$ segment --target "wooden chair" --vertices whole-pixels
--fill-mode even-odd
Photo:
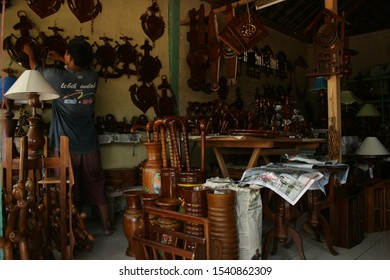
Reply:
[[[146,226],[144,227],[141,235],[133,234],[133,244],[136,259],[146,259],[150,260],[161,259],[189,260],[196,259],[221,259],[222,249],[222,241],[210,238],[210,231],[209,222],[207,218],[188,215],[173,211],[166,210],[155,207],[144,206],[143,220],[145,225],[150,224],[150,215],[164,216],[165,217],[175,219],[182,222],[189,222],[199,224],[204,227],[204,237],[198,237],[180,232],[162,228],[156,225],[150,228]],[[171,242],[168,244],[163,244],[162,237],[164,235],[169,235]]]
[[[201,120],[195,129],[201,133],[200,151],[199,164],[194,164],[195,160],[190,160],[193,158],[190,151],[189,134],[194,125],[190,120],[189,117],[183,116],[168,116],[148,123],[147,130],[151,134],[153,134],[152,141],[155,143],[161,143],[162,170],[161,168],[162,191],[161,196],[175,197],[179,194],[176,187],[177,177],[179,173],[183,174],[187,172],[189,174],[201,174],[201,180],[204,180],[205,164],[205,152],[206,130],[206,120]]]
[[[49,254],[44,220],[43,215],[46,208],[42,202],[41,197],[35,185],[36,174],[32,173],[27,175],[29,170],[35,170],[35,161],[30,161],[27,156],[27,137],[22,137],[20,143],[20,157],[18,161],[13,162],[18,168],[13,170],[10,167],[10,172],[3,172],[7,177],[13,179],[14,171],[18,171],[17,181],[10,180],[11,184],[4,189],[4,200],[6,219],[3,243],[4,254],[6,259],[18,259],[27,260],[31,258],[38,259],[47,258]],[[17,248],[17,250],[12,249]]]
[[[62,259],[72,259],[74,247],[78,240],[82,239],[78,233],[83,233],[84,239],[92,240],[93,238],[86,230],[82,220],[73,206],[72,199],[72,187],[74,183],[73,174],[69,151],[69,139],[63,135],[61,138],[60,157],[49,157],[48,145],[46,145],[42,157],[33,159],[28,157],[27,150],[27,137],[21,137],[20,155],[11,154],[14,138],[5,138],[6,152],[3,162],[3,176],[5,212],[5,233],[4,238],[0,244],[4,249],[6,259],[13,259],[17,257],[13,252],[12,248],[14,243],[25,244],[20,242],[25,236],[13,237],[14,234],[25,230],[29,225],[34,227],[28,229],[28,233],[35,232],[35,236],[27,236],[28,246],[20,246],[19,257],[23,259],[48,259],[53,258],[53,247],[59,250]],[[27,205],[30,212],[34,212],[34,217],[25,216],[23,205]],[[36,236],[40,233],[44,236]]]
[[[176,168],[179,172],[191,172],[191,170],[196,169],[192,161],[191,163],[191,156],[190,149],[189,138],[191,127],[190,128],[191,123],[189,117],[172,116],[164,118],[164,123],[167,130],[168,130],[169,136],[168,138],[172,147],[172,166]],[[200,154],[199,171],[203,173],[205,172],[205,160],[206,138],[207,121],[205,119],[201,119],[198,124],[196,124],[198,132],[199,130],[201,136],[200,149]]]

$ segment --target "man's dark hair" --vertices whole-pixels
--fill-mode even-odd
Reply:
[[[74,61],[75,65],[76,65],[82,68],[86,68],[90,66],[92,62],[93,57],[93,53],[91,44],[89,43],[81,37],[80,36],[76,36],[68,42],[67,50],[70,55],[71,55]]]

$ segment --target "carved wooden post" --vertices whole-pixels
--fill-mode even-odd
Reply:
[[[339,161],[340,162],[342,161],[341,144],[341,129],[342,131],[341,122],[341,114],[340,91],[340,76],[336,74],[332,74],[328,80],[328,92],[327,96],[328,108],[328,124],[329,132],[331,136],[329,143],[329,156]],[[331,11],[335,14],[338,14],[337,0],[324,0],[325,8]]]

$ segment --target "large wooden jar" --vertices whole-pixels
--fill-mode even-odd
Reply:
[[[147,142],[143,144],[146,146],[147,154],[147,159],[143,167],[142,172],[142,182],[143,186],[149,190],[149,193],[155,193],[160,194],[161,190],[161,170],[162,166],[161,149],[161,142]]]
[[[140,234],[142,231],[142,214],[143,214],[141,202],[141,197],[145,192],[138,190],[130,190],[124,192],[123,195],[125,198],[127,203],[127,207],[123,215],[123,230],[128,242],[128,246],[126,250],[126,255],[130,257],[134,257],[134,251],[132,245],[132,238],[134,234]]]
[[[210,224],[210,237],[221,240],[222,244],[222,259],[231,260],[235,260],[239,258],[238,229],[237,231],[235,206],[236,198],[236,194],[235,190],[224,189],[220,190],[209,190],[207,193],[208,217]]]

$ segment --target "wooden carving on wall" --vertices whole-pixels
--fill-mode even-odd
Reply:
[[[143,113],[147,112],[149,108],[153,107],[157,102],[157,90],[153,83],[146,83],[144,80],[142,84],[143,85],[139,86],[136,83],[131,86],[130,86],[129,90],[132,102],[133,102],[135,106],[139,108]]]
[[[219,78],[220,63],[221,51],[221,44],[217,37],[217,29],[216,25],[217,25],[216,17],[213,11],[209,12],[208,30],[208,34],[207,47],[209,51],[209,64],[211,80],[211,91],[217,91],[220,87],[218,80]]]
[[[13,26],[14,30],[20,30],[20,37],[15,36],[17,35],[12,34],[6,37],[3,42],[4,46],[4,49],[6,49],[10,57],[19,64],[28,69],[30,68],[29,63],[28,56],[23,52],[23,48],[24,44],[29,43],[33,49],[36,56],[39,61],[41,58],[41,45],[38,41],[41,37],[39,32],[37,32],[38,36],[34,37],[30,35],[30,31],[34,30],[35,26],[31,20],[27,16],[26,12],[22,11],[18,11],[17,15],[19,18],[19,22]]]
[[[140,17],[142,25],[142,28],[146,35],[151,39],[153,43],[164,34],[165,24],[161,15],[157,16],[155,15],[160,13],[160,10],[156,0],[152,0],[152,4],[142,16]],[[149,11],[150,13],[147,12]]]
[[[206,45],[206,33],[204,21],[204,6],[202,3],[198,11],[194,9],[190,10],[189,14],[190,20],[190,29],[187,35],[187,39],[190,43],[189,52],[186,59],[191,71],[191,77],[188,79],[187,84],[191,89],[195,91],[199,91],[203,89],[206,83],[206,76],[207,62],[209,58],[209,52]],[[198,21],[196,21],[196,17],[198,14]]]
[[[306,30],[305,33],[315,28],[314,36],[315,56],[315,64],[313,68],[309,69],[307,75],[312,77],[321,76],[338,75],[340,74],[341,58],[342,52],[345,47],[345,24],[347,23],[344,18],[325,8],[320,12]]]
[[[100,46],[95,42],[94,44],[97,48],[95,55],[97,61],[95,67],[100,68],[97,71],[99,76],[105,78],[106,81],[109,78],[118,78],[123,74],[120,70],[117,65],[118,61],[117,59],[117,55],[115,47],[111,46],[110,42],[113,41],[112,39],[104,36],[99,38],[105,43]]]
[[[159,74],[159,72],[162,67],[161,63],[158,57],[151,57],[150,52],[153,48],[154,47],[150,45],[148,40],[145,40],[144,45],[140,46],[144,51],[143,55],[140,54],[141,59],[140,57],[137,67],[138,73],[140,77],[139,78],[140,81],[148,82],[149,83],[153,81]]]
[[[271,60],[275,58],[274,54],[270,46],[268,45],[267,45],[261,49],[260,52],[260,56],[261,60],[260,65],[260,71],[266,74],[266,75],[271,74],[273,74],[273,70],[271,66]]]
[[[61,6],[64,2],[64,0],[28,0],[26,1],[28,5],[40,18],[44,18],[49,16],[55,13],[59,10]]]
[[[99,0],[68,0],[68,5],[72,12],[81,23],[82,23],[93,20],[94,19],[102,12],[102,5]]]
[[[132,64],[136,67],[138,63],[138,57],[139,55],[136,49],[137,45],[133,46],[129,41],[133,39],[131,38],[126,36],[122,36],[119,38],[125,42],[121,44],[117,43],[118,44],[117,53],[119,63],[122,64],[121,70],[120,71],[128,77],[131,75],[135,75],[138,73],[136,69],[130,69],[130,65]]]
[[[65,31],[61,28],[59,28],[55,26],[51,27],[48,27],[48,29],[53,31],[53,35],[48,36],[42,32],[41,33],[41,34],[43,38],[43,45],[45,46],[44,51],[42,55],[42,60],[44,61],[44,65],[48,66],[49,65],[45,62],[47,58],[48,51],[54,51],[59,54],[59,55],[64,56],[67,46],[67,42],[66,42],[69,37],[63,38],[60,32]],[[50,65],[56,67],[61,68],[64,66],[64,62],[54,61],[53,65]]]
[[[176,115],[176,99],[174,94],[172,91],[171,86],[168,82],[167,77],[166,75],[163,75],[161,79],[162,79],[162,83],[158,86],[158,89],[161,90],[161,96],[157,94],[156,103],[154,106],[155,113],[158,118],[162,118],[166,116],[169,116]],[[170,94],[167,94],[169,90]]]

